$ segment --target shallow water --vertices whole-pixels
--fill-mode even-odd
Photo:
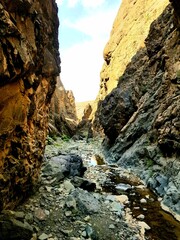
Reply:
[[[117,195],[123,194],[127,195],[129,199],[129,203],[127,203],[127,207],[131,208],[132,216],[138,219],[138,216],[144,216],[144,220],[143,218],[142,221],[146,222],[151,229],[146,231],[145,235],[147,240],[180,240],[180,222],[176,221],[171,214],[164,211],[161,207],[156,195],[150,190],[144,186],[139,182],[133,182],[129,179],[120,176],[115,172],[117,171],[113,171],[109,174],[107,182],[103,186],[103,191],[111,193]],[[128,188],[122,187],[120,192],[118,186],[132,186]]]

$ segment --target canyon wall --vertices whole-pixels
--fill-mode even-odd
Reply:
[[[71,136],[75,133],[78,121],[76,110],[75,99],[72,91],[70,90],[65,90],[65,89],[62,82],[58,76],[57,83],[57,85],[51,102],[50,115],[49,130],[49,134],[50,136],[57,135],[64,135]]]
[[[131,169],[139,174],[145,181],[157,194],[163,198],[163,203],[176,213],[180,214],[180,200],[179,196],[180,188],[180,93],[180,2],[177,0],[171,0],[171,4],[168,5],[160,16],[151,24],[149,33],[145,41],[145,46],[141,44],[139,49],[127,66],[123,74],[120,73],[113,77],[119,80],[117,87],[108,94],[103,101],[100,101],[96,115],[104,131],[106,138],[104,142],[104,146],[109,149],[108,156],[108,160],[112,162],[116,162],[120,165]],[[106,58],[107,72],[107,78],[112,78],[108,68],[121,69],[122,61],[119,61],[119,54],[126,54],[126,47],[122,53],[115,52],[113,44],[108,51],[113,53],[113,63],[111,58]],[[113,31],[115,36],[115,31],[119,31],[117,26]],[[135,39],[138,43],[139,38]],[[123,25],[124,21],[119,24]],[[106,46],[105,52],[108,50]]]
[[[1,25],[0,34],[0,210],[7,208],[12,208],[29,193],[33,185],[37,182],[44,151],[46,135],[48,124],[48,117],[50,101],[56,85],[56,79],[60,71],[59,67],[60,63],[58,48],[58,26],[57,7],[55,1],[43,0],[19,0],[13,1],[9,0],[5,0],[0,2],[0,21]]]
[[[113,88],[117,86],[119,79],[123,73],[127,65],[130,61],[139,48],[144,47],[144,41],[148,34],[150,25],[162,12],[169,2],[168,0],[157,1],[155,0],[145,0],[147,1],[139,0],[122,0],[122,2],[117,15],[114,22],[110,36],[110,38],[104,49],[103,55],[105,60],[100,74],[101,78],[99,94],[98,95],[98,99],[101,100],[109,93],[110,93]]]

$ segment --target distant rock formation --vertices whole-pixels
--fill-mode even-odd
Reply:
[[[35,0],[37,1],[28,0],[20,1],[2,0],[0,4],[0,20],[1,24],[0,31],[0,210],[7,208],[12,208],[29,193],[32,187],[37,181],[44,151],[48,120],[50,101],[56,85],[56,79],[60,71],[59,67],[60,63],[58,48],[58,27],[57,6],[54,0]]]
[[[180,38],[180,1],[172,0],[172,5],[168,5],[161,15],[151,25],[148,36],[145,41],[145,46],[141,45],[141,47],[134,56],[122,75],[118,72],[115,78],[119,80],[117,87],[100,102],[97,111],[97,115],[107,137],[107,145],[109,149],[109,159],[123,166],[138,170],[137,171],[150,187],[151,187],[163,198],[163,202],[175,212],[180,214],[180,205],[179,192],[180,184],[179,180],[180,164],[180,46],[179,42]],[[109,54],[105,53],[107,69],[103,69],[111,80],[111,74],[109,68],[114,69],[121,68],[122,61],[119,61],[119,56],[127,53],[125,48],[122,53],[114,50],[114,46],[109,46]],[[113,36],[119,33],[118,27],[115,27]],[[119,23],[123,26],[124,22]]]
[[[86,138],[87,142],[88,140],[88,139],[93,137],[92,123],[91,116],[92,111],[92,107],[90,103],[86,103],[88,104],[84,106],[84,108],[83,112],[82,117],[77,126],[75,134],[73,137],[75,139],[81,139]],[[83,106],[83,105],[84,104],[80,105]]]
[[[75,99],[72,91],[68,90],[65,90],[65,89],[59,77],[58,76],[56,89],[51,102],[50,120],[49,125],[49,134],[52,135],[64,135],[71,136],[75,133],[78,122],[76,110]]]

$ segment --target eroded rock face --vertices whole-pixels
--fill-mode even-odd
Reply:
[[[55,88],[56,82],[56,78],[59,74],[59,66],[60,62],[58,50],[58,28],[57,7],[55,1],[42,0],[32,1],[30,0],[18,1],[3,0],[0,4],[0,20],[1,24],[0,35],[0,210],[6,208],[12,208],[29,193],[30,189],[37,182],[45,145],[46,133],[48,122],[48,116],[50,100]]]
[[[52,135],[59,135],[57,134],[71,136],[75,133],[77,124],[77,116],[75,103],[75,99],[72,91],[70,90],[65,90],[64,86],[59,77],[58,77],[57,81],[57,85],[51,102],[51,110],[49,128],[49,134]]]
[[[145,47],[141,48],[132,59],[118,83],[118,85],[103,101],[99,103],[98,115],[102,126],[110,144],[110,160],[116,161],[121,165],[128,167],[137,168],[141,175],[146,181],[158,194],[164,197],[164,202],[176,212],[180,213],[179,205],[180,205],[179,199],[176,197],[179,187],[180,154],[180,59],[180,48],[179,41],[180,37],[179,26],[179,12],[180,6],[178,1],[172,1],[173,9],[170,4],[160,16],[151,25],[149,34],[145,41]]]
[[[104,52],[104,59],[105,61],[101,71],[101,79],[100,88],[98,96],[98,99],[102,100],[109,93],[117,86],[119,79],[122,75],[127,65],[131,60],[131,59],[136,53],[140,48],[144,47],[144,41],[148,34],[150,25],[162,12],[169,2],[168,0],[159,1],[151,0],[145,0],[147,1],[139,0],[122,0],[121,6],[115,19],[109,40],[105,47]]]

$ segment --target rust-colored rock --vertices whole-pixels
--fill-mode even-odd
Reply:
[[[72,136],[75,132],[77,124],[77,116],[75,103],[75,99],[72,91],[68,90],[65,90],[65,89],[59,77],[58,77],[56,89],[51,102],[51,110],[49,126],[49,134],[52,135],[56,134],[57,136],[58,134],[63,135]]]
[[[12,208],[29,193],[32,187],[37,181],[43,156],[48,122],[48,116],[50,101],[56,85],[56,78],[59,74],[59,65],[60,63],[58,49],[58,28],[57,7],[55,1],[41,0],[34,1],[30,0],[19,1],[3,0],[0,4],[0,20],[1,24],[0,33],[0,210],[7,208]]]

